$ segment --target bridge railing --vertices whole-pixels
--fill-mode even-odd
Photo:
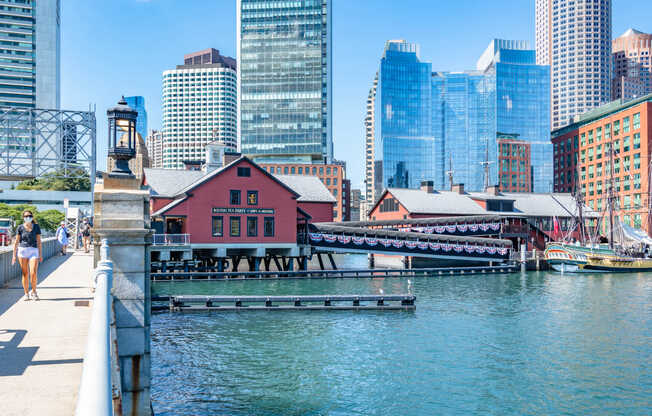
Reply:
[[[100,249],[100,261],[94,271],[95,289],[92,314],[88,332],[86,351],[83,363],[83,368],[75,416],[82,416],[91,415],[104,416],[113,415],[112,368],[111,341],[111,323],[113,298],[111,292],[113,273],[113,264],[109,259],[109,247],[105,238]]]
[[[153,245],[186,245],[190,244],[190,234],[153,234]]]

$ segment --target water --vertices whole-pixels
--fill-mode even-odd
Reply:
[[[309,311],[176,314],[160,313],[152,316],[152,397],[156,415],[551,415],[652,415],[652,274],[628,274],[564,275],[534,271],[528,274],[455,276],[402,279],[340,279],[316,281],[179,282],[154,284],[155,293],[234,294],[340,294],[363,293],[414,293],[417,297],[416,312],[394,311]],[[345,261],[364,264],[365,257],[348,256]]]

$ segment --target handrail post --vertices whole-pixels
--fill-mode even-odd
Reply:
[[[92,314],[88,334],[87,343],[75,416],[82,416],[91,415],[106,416],[113,415],[113,401],[111,371],[111,354],[110,327],[111,305],[112,301],[111,292],[113,273],[113,263],[108,259],[109,249],[107,240],[103,238],[100,250],[101,260],[94,272],[95,276],[96,286],[94,297]]]

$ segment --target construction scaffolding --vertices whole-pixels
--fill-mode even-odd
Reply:
[[[0,112],[0,180],[21,180],[35,178],[54,171],[60,172],[64,178],[80,178],[89,174],[91,185],[95,182],[96,158],[96,120],[94,111],[76,111],[37,109],[16,107],[1,107]]]

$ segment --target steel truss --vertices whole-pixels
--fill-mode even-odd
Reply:
[[[94,111],[76,111],[35,109],[16,107],[1,107],[0,112],[0,180],[19,180],[38,177],[56,170],[62,172],[65,178],[79,178],[90,174],[91,184],[95,182],[96,158],[96,120]]]

